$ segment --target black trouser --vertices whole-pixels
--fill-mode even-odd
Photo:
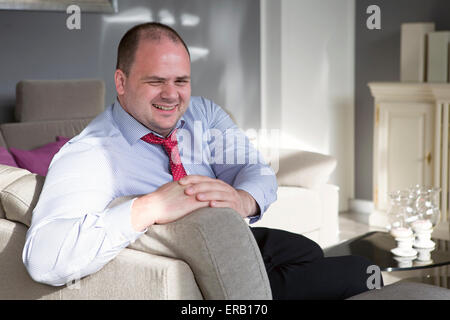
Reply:
[[[368,290],[367,281],[371,274],[367,274],[367,267],[373,264],[368,259],[358,256],[324,257],[323,252],[319,245],[313,241],[301,235],[281,230],[257,227],[250,227],[260,249],[268,275],[274,300],[285,299],[344,299]]]

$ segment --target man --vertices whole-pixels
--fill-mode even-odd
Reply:
[[[252,222],[257,221],[276,198],[277,185],[274,173],[262,161],[248,162],[255,152],[245,136],[219,106],[203,98],[191,97],[189,52],[181,37],[170,27],[155,22],[135,26],[126,33],[119,44],[115,82],[117,93],[117,101],[91,122],[83,132],[66,144],[53,159],[28,232],[23,254],[23,261],[30,275],[37,281],[53,285],[63,285],[75,277],[81,277],[96,272],[154,224],[165,224],[176,220],[202,207],[230,207]],[[275,299],[292,298],[344,298],[366,290],[366,269],[369,263],[357,257],[325,258],[319,246],[305,237],[282,231],[263,228],[252,228],[264,259]],[[118,196],[141,195],[109,209],[108,204]],[[247,161],[241,164],[228,156],[231,151],[243,152]],[[227,161],[216,161],[226,154]],[[231,140],[225,136],[232,131]],[[241,142],[234,146],[234,138]]]

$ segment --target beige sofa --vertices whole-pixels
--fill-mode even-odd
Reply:
[[[230,209],[208,209],[198,210],[185,218],[169,225],[154,226],[144,235],[123,251],[114,259],[98,272],[80,280],[76,279],[63,287],[54,287],[34,282],[28,274],[22,262],[22,252],[27,228],[30,224],[32,212],[45,178],[24,170],[6,166],[0,166],[0,198],[1,202],[0,221],[0,299],[243,299],[271,299],[270,286],[257,245],[247,225],[237,213]],[[117,205],[122,198],[110,205]]]
[[[34,282],[28,274],[22,262],[22,253],[26,233],[45,178],[21,169],[0,165],[0,299],[236,299],[272,299],[270,285],[259,250],[246,222],[232,209],[201,209],[173,223],[153,226],[141,237],[99,271],[80,280],[76,279],[64,286],[54,287]],[[17,90],[16,123],[0,124],[0,145],[27,149],[31,149],[53,141],[56,135],[70,137],[79,133],[94,116],[103,110],[104,87],[102,81],[30,81],[18,83]],[[323,155],[305,152],[282,150],[277,177],[280,186],[279,199],[269,210],[259,225],[275,227],[305,234],[322,242],[333,242],[337,234],[337,187],[325,184],[335,165],[334,159]],[[351,299],[450,299],[450,290],[433,286],[410,283],[401,283],[357,295]],[[116,199],[109,206],[119,205],[123,199]]]
[[[5,299],[87,299],[91,298],[104,299],[271,299],[271,293],[265,269],[256,244],[246,222],[230,209],[202,209],[170,225],[155,226],[98,272],[81,280],[57,288],[34,282],[26,271],[21,258],[26,233],[31,221],[31,212],[38,199],[45,178],[21,169],[0,165],[0,298]],[[22,81],[17,86],[16,123],[0,124],[0,146],[32,149],[54,141],[56,136],[74,137],[104,108],[104,86],[101,81],[89,80],[72,81]],[[332,157],[308,152],[288,150],[281,150],[277,175],[279,186],[278,199],[265,214],[264,218],[253,226],[267,226],[304,234],[324,246],[336,242],[338,230],[338,187],[326,183],[336,164]],[[212,213],[222,218],[219,229],[217,222],[212,224],[208,218]],[[221,210],[224,214],[218,215],[213,210]]]

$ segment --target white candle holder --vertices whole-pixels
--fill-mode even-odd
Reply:
[[[398,227],[396,228],[392,228],[390,233],[395,239],[397,243],[397,247],[390,250],[394,255],[400,257],[414,257],[417,255],[417,251],[412,248],[414,243],[414,236],[412,231],[410,228]]]
[[[416,236],[416,238],[413,244],[415,248],[426,249],[431,249],[435,247],[435,243],[431,240],[431,236],[433,229],[432,223],[428,220],[424,220],[422,219],[414,222],[411,225],[413,229]]]
[[[432,253],[433,249],[421,249],[417,248],[418,254],[416,264],[421,265],[427,265],[433,263],[433,261],[431,258],[431,251]]]
[[[410,257],[394,256],[394,261],[395,259],[398,263],[398,267],[401,268],[408,268],[413,266],[413,262],[415,258],[414,256]]]

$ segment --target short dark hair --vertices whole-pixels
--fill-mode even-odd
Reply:
[[[120,41],[118,48],[116,68],[121,70],[128,76],[129,72],[134,61],[136,51],[140,40],[151,40],[160,41],[164,36],[176,43],[181,43],[185,48],[190,58],[190,54],[187,46],[179,34],[172,28],[163,24],[155,22],[149,22],[134,26],[134,27],[127,31]]]

